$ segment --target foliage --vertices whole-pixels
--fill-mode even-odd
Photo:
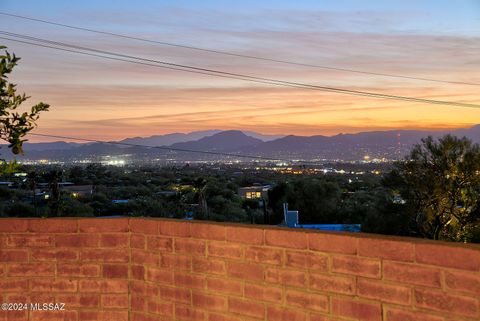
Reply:
[[[0,160],[0,173],[7,174],[7,175],[12,174],[18,171],[19,170],[19,166],[18,164],[15,160],[13,161],[6,162],[5,160],[1,159]]]
[[[272,207],[274,212],[272,218],[274,223],[280,223],[283,218],[283,208],[282,204],[286,202],[289,204],[289,208],[297,210],[301,213],[299,219],[301,224],[312,224],[331,223],[335,220],[336,209],[339,203],[341,195],[341,189],[337,183],[322,179],[314,178],[303,178],[289,183],[282,183],[273,188],[269,193],[270,206]]]
[[[22,145],[27,139],[23,139],[26,134],[36,127],[36,121],[38,120],[40,112],[48,110],[49,105],[41,102],[31,107],[30,111],[21,113],[15,111],[22,103],[26,101],[29,97],[24,94],[16,94],[16,85],[8,82],[8,75],[13,71],[14,67],[18,64],[19,58],[5,50],[5,54],[0,55],[0,139],[10,142],[9,146],[14,154],[23,153]],[[0,49],[5,49],[6,47],[0,45]]]
[[[406,201],[405,212],[407,221],[411,216],[416,223],[416,229],[419,234],[427,238],[461,241],[470,241],[475,226],[480,223],[480,211],[479,207],[480,197],[480,147],[466,138],[459,138],[447,135],[438,140],[428,137],[414,147],[406,160],[397,164],[397,169],[389,175],[392,181],[386,184],[396,189]]]

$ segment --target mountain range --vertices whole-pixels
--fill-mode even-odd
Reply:
[[[233,153],[285,159],[324,160],[357,160],[362,159],[367,155],[372,158],[397,159],[404,156],[415,143],[419,143],[426,136],[440,137],[448,133],[457,136],[466,136],[476,143],[480,143],[480,124],[469,128],[436,131],[418,130],[398,130],[363,132],[355,134],[341,134],[330,136],[265,135],[253,132],[233,130],[222,131],[218,130],[198,131],[190,133],[176,133],[146,137],[138,137],[123,139],[120,143],[134,145],[130,146],[101,143],[92,143],[84,144],[63,142],[41,143],[24,143],[25,154],[24,158],[32,160],[44,159],[70,161],[72,160],[101,158],[107,155],[113,156],[128,155],[134,160],[145,160],[166,157],[170,159],[189,160],[221,159],[221,156],[208,155],[184,151],[201,151],[210,152]],[[146,148],[136,145],[153,146],[159,146],[163,148]],[[2,157],[9,156],[5,147]]]

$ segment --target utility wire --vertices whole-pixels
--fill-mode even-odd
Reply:
[[[280,161],[290,163],[294,163],[298,165],[323,165],[316,162],[310,161],[300,161],[300,162],[287,159],[277,158],[271,158],[255,155],[237,154],[224,152],[204,151],[195,150],[189,149],[175,148],[166,146],[151,146],[139,144],[121,142],[113,141],[104,141],[100,140],[83,138],[71,136],[56,135],[52,135],[37,133],[29,133],[29,135],[51,138],[64,139],[80,141],[88,142],[93,143],[101,143],[115,145],[119,145],[133,147],[138,147],[150,149],[158,149],[162,150],[171,151],[202,154],[222,156],[245,158],[252,159],[268,161]]]
[[[323,86],[314,85],[302,83],[286,81],[269,78],[259,77],[204,68],[197,67],[186,65],[173,63],[123,54],[80,46],[72,45],[61,42],[52,41],[35,37],[2,31],[0,31],[0,34],[16,38],[25,39],[48,44],[53,46],[48,46],[42,45],[42,47],[47,47],[53,49],[60,49],[54,46],[58,46],[76,49],[74,50],[60,50],[86,54],[83,52],[78,52],[78,50],[100,53],[104,55],[109,55],[122,58],[122,62],[127,60],[124,58],[137,60],[151,64],[156,64],[170,67],[167,69],[173,69],[182,71],[186,71],[223,77],[228,78],[239,79],[254,82],[267,83],[275,85],[290,87],[310,89],[350,95],[371,97],[378,98],[407,101],[421,103],[446,105],[459,107],[476,108],[480,108],[480,105],[474,104],[436,100],[386,94],[376,93]],[[39,45],[34,43],[24,41],[12,40],[33,45]],[[13,40],[1,36],[0,39]],[[130,59],[126,62],[132,62]]]
[[[97,30],[89,28],[80,27],[46,20],[18,15],[5,12],[0,12],[1,15],[7,16],[20,19],[33,21],[61,27],[84,31],[127,39],[167,46],[187,49],[237,57],[285,64],[323,69],[369,75],[387,77],[415,80],[462,85],[480,86],[479,83],[446,80],[400,75],[374,72],[359,70],[304,63],[271,58],[237,53],[212,49],[202,48],[198,47],[148,39],[116,33]]]
[[[213,76],[226,78],[230,79],[247,80],[247,79],[239,77],[227,76],[218,75],[205,72],[195,71],[184,69],[172,67],[165,66],[156,64],[137,61],[106,56],[75,50],[60,48],[52,46],[39,44],[31,42],[14,39],[9,38],[0,36],[0,39],[2,39],[19,43],[27,44],[45,48],[53,49],[72,53],[76,53],[84,55],[116,61],[127,62],[129,63],[166,69],[181,71],[198,74],[208,75]],[[256,81],[265,84],[277,85],[284,86],[276,83]],[[302,88],[301,86],[296,88]]]

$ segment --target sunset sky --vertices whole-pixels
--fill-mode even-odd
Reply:
[[[0,11],[82,27],[159,41],[303,63],[416,77],[475,83],[479,85],[464,85],[384,77],[289,65],[171,47],[69,29],[0,15],[0,30],[164,61],[276,79],[349,89],[440,100],[480,104],[480,2],[476,0],[330,1],[248,1],[37,1],[0,0]],[[480,109],[444,106],[352,96],[304,89],[274,86],[137,65],[47,49],[0,39],[0,43],[5,45],[23,59],[10,78],[32,98],[26,106],[43,100],[51,105],[51,111],[41,116],[37,133],[100,139],[112,139],[208,129],[246,129],[268,134],[327,135],[384,129],[441,128],[467,127],[480,123]],[[32,136],[30,141],[40,141]]]

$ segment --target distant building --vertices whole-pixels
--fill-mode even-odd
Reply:
[[[65,185],[62,187],[62,191],[64,191],[74,198],[83,197],[89,196],[93,194],[93,185]]]
[[[268,197],[268,191],[271,187],[269,185],[263,186],[259,185],[261,186],[252,186],[239,188],[238,193],[238,195],[245,199],[264,199]]]

